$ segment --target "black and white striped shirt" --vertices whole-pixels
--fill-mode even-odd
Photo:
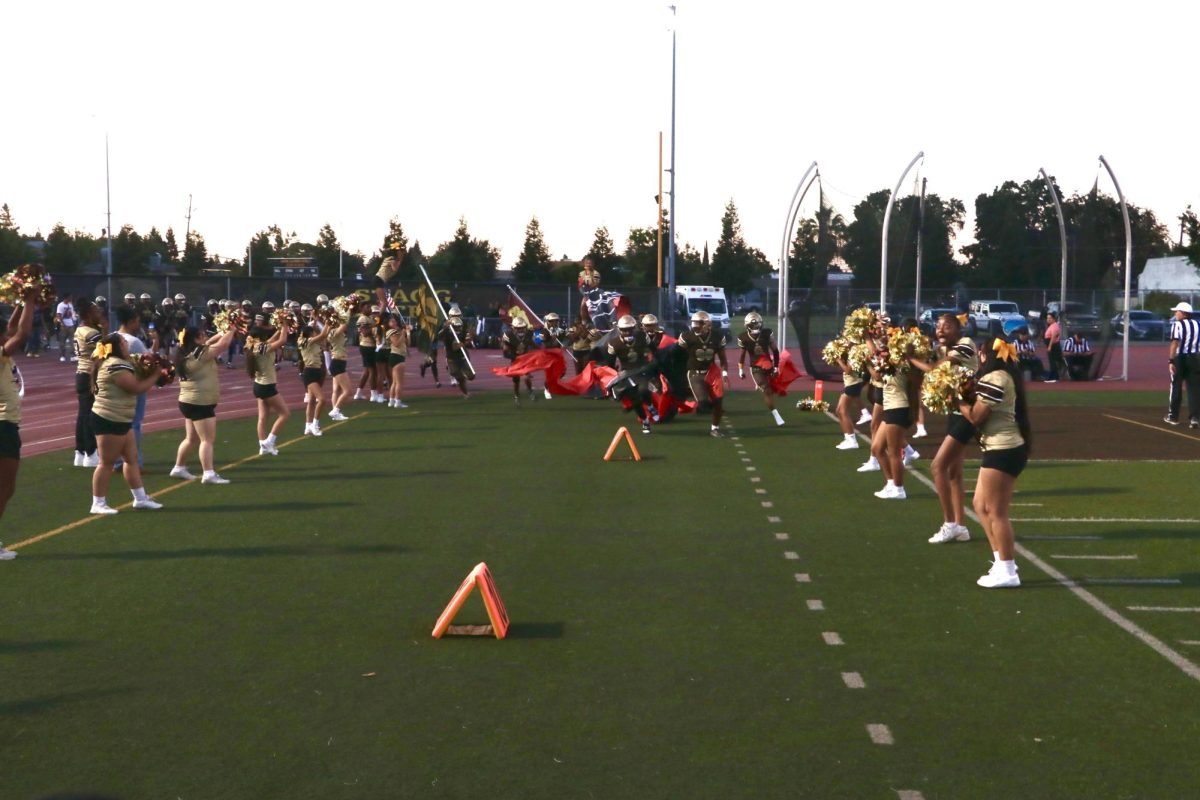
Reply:
[[[1190,355],[1200,353],[1200,321],[1193,318],[1184,318],[1183,320],[1172,320],[1170,339],[1179,341],[1177,355]]]
[[[1031,339],[1027,339],[1023,341],[1018,338],[1011,343],[1016,347],[1019,360],[1031,360],[1037,358],[1036,351],[1036,343]]]
[[[1064,354],[1076,354],[1083,355],[1091,352],[1091,346],[1087,339],[1081,337],[1077,342],[1074,337],[1070,337],[1062,341],[1062,350]]]

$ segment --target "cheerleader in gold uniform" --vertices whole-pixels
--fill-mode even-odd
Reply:
[[[390,369],[389,364],[391,352],[387,337],[387,329],[385,324],[386,312],[379,311],[377,307],[373,307],[374,336],[376,340],[375,368],[376,380],[379,390],[378,396],[374,402],[383,403],[388,402],[389,395],[384,389],[390,389]]]
[[[947,434],[932,462],[931,469],[936,490],[943,514],[943,524],[928,541],[934,544],[970,540],[970,534],[964,523],[965,492],[963,474],[963,465],[967,444],[976,437],[976,428],[956,409],[948,418]],[[940,345],[938,349],[938,362],[948,360],[973,372],[978,370],[979,363],[973,341],[968,337],[962,336],[961,321],[954,314],[946,314],[938,319],[935,335]],[[909,363],[923,372],[928,372],[935,366],[914,358]]]
[[[328,325],[318,333],[315,322],[303,323],[297,340],[303,367],[302,376],[307,399],[305,410],[306,423],[304,435],[322,436],[319,422],[320,414],[324,404],[323,386],[326,375],[324,364],[323,346],[332,330]]]
[[[131,428],[136,409],[137,397],[152,388],[166,374],[160,371],[139,379],[129,358],[128,345],[118,332],[104,337],[94,350],[95,370],[95,397],[91,412],[92,424],[98,439],[99,461],[92,478],[92,501],[90,513],[100,515],[116,514],[117,510],[107,504],[107,493],[116,460],[123,459],[122,473],[133,494],[133,509],[159,509],[163,506],[146,494],[137,460],[137,444]]]
[[[398,243],[393,243],[389,246],[390,254],[384,258],[375,276],[374,287],[379,306],[384,311],[388,311],[388,283],[396,274],[400,268],[405,257],[405,252]]]
[[[369,402],[376,402],[380,394],[375,367],[376,359],[376,349],[375,322],[370,313],[371,309],[365,302],[360,306],[355,325],[358,333],[358,345],[363,368],[363,372],[354,395],[353,400],[361,399],[363,390],[368,388],[369,394]]]
[[[247,371],[253,382],[253,391],[257,407],[257,431],[260,455],[278,455],[277,438],[291,413],[283,397],[278,393],[276,367],[277,357],[289,335],[289,329],[286,323],[274,331],[262,324],[250,329],[245,346]],[[271,413],[275,413],[275,420],[268,431],[267,424]]]
[[[389,396],[388,405],[394,408],[407,408],[402,399],[404,383],[405,364],[409,347],[409,333],[407,327],[396,314],[390,314],[388,318],[388,328],[386,336],[386,341],[390,349],[388,360],[388,365],[390,376]]]
[[[1020,586],[1014,555],[1014,536],[1009,513],[1015,482],[1027,463],[1032,440],[1023,383],[1014,347],[998,337],[992,344],[991,352],[980,351],[981,368],[977,376],[974,398],[960,402],[959,409],[968,422],[977,427],[983,456],[974,495],[974,507],[993,550],[994,562],[988,573],[978,579],[977,584],[985,588],[1014,588]]]
[[[16,367],[12,360],[13,355],[21,350],[25,340],[31,332],[35,313],[35,289],[30,289],[26,294],[23,304],[0,330],[0,518],[2,518],[8,502],[14,494],[17,474],[19,469],[21,444],[19,429],[21,418],[21,399]],[[16,552],[7,550],[0,546],[0,560],[10,560],[16,557]]]
[[[348,419],[341,410],[341,406],[350,401],[350,378],[347,372],[347,353],[346,346],[348,321],[329,323],[332,328],[327,341],[330,357],[329,373],[332,379],[331,402],[332,408],[329,414],[330,420],[341,421]]]
[[[174,361],[180,382],[179,407],[185,423],[185,437],[178,447],[176,463],[170,473],[172,477],[189,480],[196,477],[187,470],[186,462],[193,449],[198,449],[202,472],[201,482],[205,484],[228,484],[228,480],[220,476],[214,469],[214,449],[216,425],[215,411],[220,395],[219,379],[215,357],[226,348],[236,335],[236,328],[232,326],[224,333],[210,338],[207,333],[193,326],[187,326],[179,334]]]
[[[95,467],[99,463],[96,451],[97,444],[95,434],[91,426],[91,409],[94,397],[92,383],[92,353],[102,334],[103,316],[98,306],[88,299],[80,299],[77,310],[80,322],[74,333],[74,343],[77,356],[77,368],[75,376],[75,385],[78,402],[75,439],[76,444],[74,466],[81,467]]]

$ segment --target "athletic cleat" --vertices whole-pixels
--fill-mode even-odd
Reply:
[[[396,408],[403,409],[409,408],[407,404],[400,400],[397,399]],[[343,420],[347,418],[342,417]]]
[[[937,544],[959,541],[969,541],[970,537],[969,531],[963,526],[959,526],[954,523],[944,523],[933,536],[928,539],[928,543]]]
[[[1163,418],[1163,421],[1168,424],[1175,426],[1180,425],[1179,420],[1168,415]]]
[[[870,423],[872,418],[872,414],[867,409],[863,409],[860,414],[859,418],[855,424],[856,426]]]
[[[269,455],[276,456],[279,454],[279,450],[275,446],[264,442],[260,442],[259,455]]]
[[[337,408],[335,408],[329,412],[329,418],[334,421],[343,421],[348,418]]]
[[[836,445],[836,449],[843,450],[854,449],[858,449],[860,446],[857,438],[843,438],[843,440]]]
[[[520,406],[520,400],[519,396],[515,395],[514,394],[513,399],[515,405]]]
[[[776,409],[771,412],[777,426],[782,426],[786,423],[777,409]]]
[[[196,477],[184,466],[176,466],[170,471],[169,476],[175,478],[186,480],[192,480]]]
[[[858,468],[856,472],[862,472],[881,471],[881,467],[877,459],[873,456],[872,456]]]
[[[311,426],[309,432],[311,436],[317,437],[321,437],[323,433],[318,423],[314,421]]]
[[[548,388],[545,388],[543,391],[544,398],[547,400],[551,400],[553,396]]]
[[[710,429],[710,435],[715,438],[722,438],[723,435],[719,428],[713,425]]]
[[[134,500],[131,507],[135,509],[156,510],[163,508],[162,504],[156,501],[148,497],[143,500]]]
[[[211,474],[203,476],[201,480],[201,484],[216,485],[221,485],[230,484],[229,480],[224,478],[215,472]]]
[[[8,550],[0,546],[0,561],[14,560],[17,556],[17,553],[14,551]]]
[[[651,432],[650,425],[649,421],[642,421],[642,434],[648,434]]]
[[[107,505],[107,503],[93,503],[89,513],[95,515],[113,515],[118,513],[118,510]]]

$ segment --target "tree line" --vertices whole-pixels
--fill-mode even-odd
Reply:
[[[1058,219],[1048,187],[1038,177],[1023,181],[1008,181],[975,199],[974,242],[958,248],[966,214],[962,200],[927,194],[922,209],[916,196],[897,198],[889,229],[889,282],[896,290],[915,287],[918,240],[921,244],[923,286],[1046,287],[1057,286],[1061,254]],[[126,224],[113,236],[113,271],[124,274],[147,273],[155,260],[176,266],[181,274],[194,275],[208,269],[228,270],[232,275],[267,274],[267,258],[312,257],[322,277],[373,272],[396,246],[408,253],[399,275],[403,281],[418,278],[420,264],[436,279],[455,283],[495,279],[501,254],[488,240],[473,236],[461,217],[454,235],[426,257],[418,240],[410,241],[399,219],[390,220],[379,249],[370,255],[345,251],[329,223],[319,230],[313,243],[275,224],[253,234],[242,258],[232,259],[209,254],[201,232],[187,232],[181,251],[172,227],[161,233],[153,226],[145,236]],[[813,215],[799,219],[787,258],[792,287],[823,287],[832,272],[850,272],[857,287],[879,286],[882,224],[891,191],[881,188],[856,203],[848,219],[822,199]],[[1094,188],[1061,200],[1066,225],[1069,286],[1075,288],[1102,288],[1123,284],[1124,230],[1118,200]],[[676,283],[714,283],[736,293],[751,289],[753,280],[773,272],[772,259],[745,241],[737,208],[731,198],[722,215],[720,236],[713,254],[676,239]],[[37,257],[53,272],[76,273],[99,261],[106,239],[57,224],[46,237],[22,235],[7,204],[0,207],[0,271]],[[630,228],[621,250],[606,227],[599,226],[585,255],[595,260],[608,285],[653,286],[659,281],[659,219],[648,226]],[[1177,243],[1152,211],[1129,204],[1135,270],[1139,272],[1148,258],[1171,254],[1186,255],[1200,265],[1200,219],[1189,207],[1178,218],[1180,234]],[[512,267],[512,281],[525,284],[574,282],[580,261],[551,255],[536,215],[526,225],[524,245]],[[664,250],[669,219],[662,222]]]

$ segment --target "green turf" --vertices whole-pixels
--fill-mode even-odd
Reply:
[[[410,412],[371,411],[367,416],[228,471],[229,487],[188,486],[163,496],[164,512],[123,512],[25,548],[18,560],[1,565],[1,798],[23,798],[85,790],[122,798],[629,797],[896,797],[895,790],[921,790],[925,797],[1186,797],[1200,778],[1195,761],[1197,684],[1025,563],[1020,592],[986,593],[973,586],[989,555],[979,542],[936,549],[923,542],[939,521],[934,496],[910,479],[911,501],[884,506],[870,495],[879,478],[853,473],[864,452],[835,452],[836,429],[826,417],[784,409],[790,426],[777,430],[752,394],[731,397],[731,422],[756,471],[748,472],[732,441],[708,438],[705,421],[690,417],[638,439],[645,461],[604,463],[599,458],[622,417],[610,403],[565,398],[518,409],[498,392],[464,402],[452,397],[415,401]],[[1033,465],[1018,488],[1061,516],[1188,516],[1200,465]],[[1179,588],[1097,587],[1096,594],[1117,607],[1144,601],[1200,606],[1193,527],[1100,526],[1114,541],[1061,543],[1075,553],[1139,547],[1138,574],[1187,577]],[[3,522],[6,543],[78,519],[87,508],[87,475],[56,454],[23,462],[18,494]],[[489,562],[514,623],[509,639],[431,639],[432,622],[476,562]],[[251,455],[252,426],[221,422],[220,464]],[[148,436],[151,491],[170,485],[163,472],[178,434]],[[1195,620],[1153,618],[1144,623],[1163,639],[1200,638]],[[865,725],[888,724],[896,744],[871,745]],[[472,597],[458,621],[484,622],[482,604]],[[861,673],[866,689],[845,689],[841,672]],[[1103,578],[1127,568],[1113,562],[1086,569]],[[1028,542],[1039,555],[1057,552],[1058,543]],[[825,646],[824,631],[838,631],[845,645]],[[110,497],[125,499],[119,478]]]
[[[1055,391],[1053,387],[1047,387],[1043,390],[1028,392],[1029,404],[1034,407],[1043,406],[1132,407],[1130,406],[1147,407],[1159,406],[1165,409],[1167,401],[1166,391],[1127,390],[1119,388],[1119,384],[1114,384],[1115,389],[1107,390]]]

